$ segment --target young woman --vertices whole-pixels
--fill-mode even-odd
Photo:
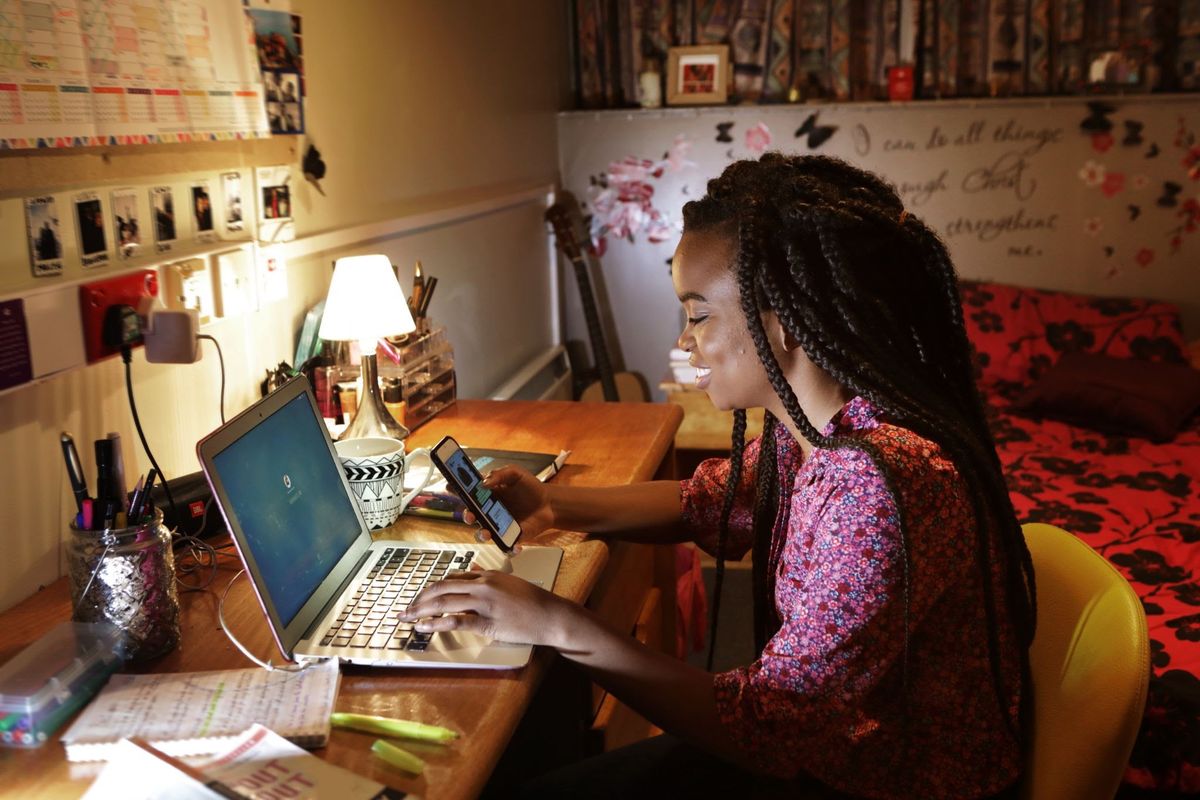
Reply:
[[[541,781],[542,792],[590,796],[685,795],[907,798],[1013,797],[1021,771],[1029,704],[1028,655],[1036,612],[1031,562],[1012,510],[976,389],[952,264],[942,243],[880,179],[833,158],[769,155],[733,164],[684,210],[684,230],[671,273],[688,321],[679,341],[698,369],[697,383],[720,409],[736,409],[731,458],[705,461],[689,480],[597,489],[544,485],[514,468],[495,471],[487,479],[532,539],[549,527],[669,541],[692,540],[722,558],[753,552],[756,638],[762,655],[752,665],[713,675],[651,650],[607,628],[586,610],[507,574],[469,573],[427,588],[409,610],[424,630],[468,629],[504,640],[548,645],[589,670],[595,680],[666,731],[666,735],[576,765]],[[764,434],[746,444],[744,408],[765,407]]]

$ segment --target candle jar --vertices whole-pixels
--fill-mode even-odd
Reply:
[[[108,622],[124,633],[126,658],[131,661],[144,661],[166,653],[177,645],[180,634],[179,609],[171,535],[164,525],[161,510],[156,510],[152,519],[139,525],[99,530],[81,530],[70,523],[66,554],[75,622]]]

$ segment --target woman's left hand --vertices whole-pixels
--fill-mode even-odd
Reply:
[[[416,629],[420,631],[466,631],[504,642],[562,646],[562,632],[570,628],[565,622],[578,607],[565,600],[514,575],[495,571],[471,571],[451,574],[439,582],[425,587],[400,617],[401,621],[417,621]]]

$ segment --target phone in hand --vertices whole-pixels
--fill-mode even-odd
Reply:
[[[432,461],[446,479],[448,485],[462,500],[478,521],[490,534],[496,545],[507,554],[512,552],[522,531],[510,511],[503,505],[490,489],[483,485],[483,477],[468,456],[451,436],[445,436],[431,451]]]

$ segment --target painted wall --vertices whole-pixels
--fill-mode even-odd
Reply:
[[[678,240],[682,204],[704,192],[705,183],[735,159],[755,157],[765,149],[834,155],[885,176],[898,186],[910,212],[919,215],[944,238],[962,276],[1104,295],[1132,295],[1172,300],[1182,306],[1187,336],[1200,336],[1200,218],[1196,205],[1200,189],[1200,105],[1193,96],[1109,99],[1116,110],[1098,114],[1080,99],[679,109],[650,112],[571,112],[559,116],[560,158],[564,186],[588,204],[594,238],[603,240],[602,274],[628,367],[643,373],[653,387],[666,373],[667,354],[681,329],[682,317],[669,280],[669,259]],[[586,331],[568,279],[568,338],[586,340]]]
[[[0,295],[46,285],[31,278],[23,237],[22,196],[161,181],[186,182],[192,175],[292,162],[295,176],[307,141],[315,142],[330,169],[320,191],[300,180],[293,196],[298,237],[499,195],[512,187],[553,183],[557,172],[555,112],[569,103],[565,10],[553,0],[519,0],[504,4],[441,4],[379,0],[340,3],[294,0],[292,8],[304,16],[308,138],[282,137],[260,142],[171,145],[0,155]],[[418,259],[441,280],[430,314],[447,324],[459,365],[460,396],[484,396],[514,368],[550,344],[552,300],[546,241],[538,207],[527,204],[446,226],[356,246],[344,252],[385,252],[399,265]],[[0,611],[62,574],[60,544],[73,503],[57,442],[61,430],[73,431],[91,475],[90,442],[111,430],[121,433],[130,474],[150,467],[136,440],[118,358],[0,396],[0,527],[7,567],[0,582]],[[215,321],[204,329],[222,342],[228,374],[226,413],[232,415],[256,399],[264,368],[290,358],[304,310],[325,295],[331,260],[342,253],[328,252],[293,260],[288,266],[289,297],[250,316]],[[151,365],[134,355],[134,388],[143,424],[160,463],[170,476],[195,471],[194,442],[218,423],[218,360],[206,341],[203,361],[191,366]],[[66,262],[63,282],[83,277],[77,258]],[[91,272],[98,277],[120,268],[112,266]]]

